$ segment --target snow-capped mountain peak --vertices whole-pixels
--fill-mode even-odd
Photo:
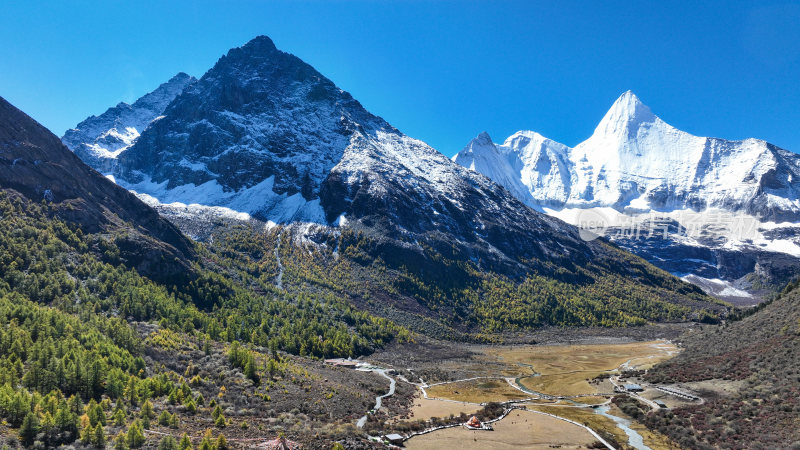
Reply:
[[[479,159],[488,157],[493,158],[493,154],[497,153],[497,149],[489,134],[485,131],[484,131],[470,141],[464,149],[459,153],[453,156],[452,159],[457,162],[456,158],[461,158],[464,166],[477,171],[475,168],[475,158]],[[465,161],[469,158],[469,162]]]
[[[531,215],[521,202],[487,178],[460,166],[421,141],[409,137],[363,108],[353,97],[299,58],[277,49],[269,38],[259,37],[240,47],[232,49],[198,80],[187,86],[117,159],[114,180],[165,211],[222,211],[269,222],[319,229],[323,226],[358,228],[416,253],[422,242],[443,243],[462,257],[524,271],[520,261],[547,261],[546,265],[557,265],[562,259],[572,264],[604,250],[581,242],[576,229],[544,215]],[[496,151],[487,133],[475,140],[474,153],[480,157],[485,149]]]
[[[659,118],[630,90],[620,96],[604,116],[590,138],[571,149],[531,131],[520,131],[511,136],[501,145],[494,145],[497,156],[485,156],[486,164],[480,165],[474,156],[467,158],[469,147],[453,158],[456,162],[486,175],[504,185],[531,206],[544,205],[557,208],[611,207],[621,211],[628,209],[666,211],[687,209],[700,210],[713,207],[733,211],[742,211],[765,219],[800,221],[800,156],[758,140],[728,141],[722,139],[699,137],[676,129]],[[487,146],[481,150],[481,155],[492,155],[491,149]]]
[[[756,221],[800,223],[800,156],[757,139],[735,141],[695,136],[672,127],[657,116],[630,90],[616,100],[588,139],[572,148],[552,141],[532,131],[521,131],[511,135],[502,145],[483,143],[478,154],[476,139],[452,159],[458,163],[481,173],[501,184],[529,206],[542,209],[577,225],[577,210],[600,209],[604,216],[663,214],[694,217],[697,212],[708,211],[747,216]],[[800,254],[800,236],[795,243],[764,241],[763,245],[791,255]],[[739,247],[750,244],[730,241],[726,235],[717,234],[716,245]],[[663,254],[651,260],[672,271],[665,261],[671,261],[675,255]],[[710,259],[708,266],[722,268],[723,264]],[[724,274],[711,271],[711,278],[727,278]],[[742,275],[738,269],[728,272]]]
[[[150,123],[161,116],[168,104],[196,79],[184,73],[180,72],[151,92],[141,97],[132,104],[121,102],[98,116],[91,116],[66,132],[61,141],[86,163],[103,173],[113,172],[117,159],[121,153],[128,149]]]
[[[641,101],[632,91],[628,90],[617,99],[596,128],[595,133],[612,134],[622,131],[634,130],[643,124],[652,122],[657,119],[648,106],[642,103]]]
[[[481,145],[492,144],[492,141],[490,136],[487,131],[482,131],[477,137],[473,139],[473,143],[474,142]]]

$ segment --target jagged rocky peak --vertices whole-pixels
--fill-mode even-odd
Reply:
[[[153,91],[136,100],[132,106],[135,108],[139,107],[148,109],[152,111],[159,111],[163,112],[167,105],[189,85],[197,79],[183,72],[180,72],[174,76]]]
[[[333,82],[323,76],[312,67],[295,56],[277,49],[271,39],[266,36],[258,36],[243,46],[231,49],[200,79],[201,83],[190,90],[192,94],[202,93],[207,96],[199,106],[225,107],[228,111],[245,113],[266,110],[276,110],[278,106],[296,106],[302,102],[332,103],[344,113],[366,113],[358,102],[353,99],[350,94],[336,87]],[[369,115],[368,119],[377,119]],[[197,113],[203,113],[207,111],[201,110]]]
[[[485,177],[463,168],[424,143],[402,134],[382,119],[368,112],[356,100],[299,58],[276,49],[271,40],[261,36],[221,57],[198,81],[187,87],[120,157],[114,174],[117,182],[156,204],[183,203],[192,208],[221,207],[277,223],[311,222],[324,225],[365,227],[390,240],[422,239],[421,234],[432,233],[478,259],[519,267],[519,260],[535,258],[587,257],[594,251],[580,242],[576,230],[546,216],[530,216],[524,205]]]
[[[306,203],[318,200],[321,184],[329,172],[341,159],[354,133],[373,134],[379,130],[394,131],[386,122],[370,114],[346,92],[294,55],[278,50],[268,37],[261,36],[227,53],[197,82],[188,88],[165,111],[165,118],[154,123],[123,158],[119,169],[115,173],[122,184],[162,200],[221,205],[249,213],[264,210],[296,211],[306,208],[316,211],[302,213],[309,219],[319,220],[318,207]],[[202,189],[191,189],[198,197],[192,197],[185,188],[179,195],[174,189],[188,184]]]
[[[463,150],[452,157],[453,160],[465,166],[474,170],[474,159],[477,157],[481,157],[485,152],[496,153],[496,147],[488,133],[484,131],[470,141]],[[461,159],[461,161],[457,161],[457,157]]]
[[[260,35],[250,40],[243,46],[230,49],[226,55],[221,58],[222,61],[227,57],[232,57],[234,58],[241,55],[246,55],[250,58],[269,58],[270,56],[283,55],[289,55],[278,50],[271,38],[265,35]]]
[[[104,174],[112,173],[116,166],[118,156],[133,144],[133,143],[151,122],[162,115],[167,105],[189,85],[196,80],[187,74],[180,72],[151,92],[141,97],[132,104],[121,102],[98,116],[91,116],[66,132],[62,138],[63,143],[87,164]]]
[[[488,133],[489,132],[483,131],[475,138],[471,141],[479,145],[486,145],[493,144],[492,139]]]

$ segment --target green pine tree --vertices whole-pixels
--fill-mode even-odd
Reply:
[[[145,443],[145,438],[141,423],[137,419],[131,426],[128,430],[125,438],[125,442],[129,448],[133,449],[141,447]]]
[[[126,434],[122,431],[120,431],[117,435],[114,442],[114,449],[117,450],[129,450],[129,448],[126,442]]]
[[[219,435],[216,441],[215,446],[216,450],[227,450],[229,449],[226,438],[223,434],[219,434]]]
[[[29,411],[22,422],[19,432],[19,438],[21,443],[25,446],[31,446],[40,430],[40,425],[39,420],[35,413]]]
[[[163,426],[169,426],[171,417],[171,415],[167,410],[163,410],[159,416],[158,419],[158,423]]]
[[[98,448],[105,448],[106,439],[103,427],[100,423],[95,428],[93,434],[92,441],[92,445]]]
[[[226,417],[222,414],[220,414],[215,420],[215,426],[219,428],[223,428],[227,426]]]
[[[179,443],[179,450],[193,450],[193,445],[192,447],[191,441],[186,433],[184,433]]]
[[[127,416],[125,412],[120,403],[119,402],[113,414],[114,424],[116,426],[124,426],[125,422]]]
[[[196,405],[192,399],[189,399],[185,406],[187,410],[190,414],[194,414],[197,410],[197,406]]]
[[[179,450],[178,442],[176,441],[174,437],[170,436],[165,436],[159,443],[158,450]]]
[[[256,364],[254,358],[252,354],[248,354],[245,365],[244,370],[244,375],[249,379],[255,382],[259,381],[258,380],[256,369]]]
[[[223,414],[221,407],[217,404],[214,408],[211,415],[212,415],[212,418],[216,420],[219,416]]]

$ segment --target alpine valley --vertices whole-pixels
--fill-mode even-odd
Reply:
[[[630,325],[652,320],[682,320],[716,315],[724,309],[701,291],[604,242],[583,242],[576,228],[542,214],[534,213],[506,190],[482,176],[461,167],[422,142],[409,137],[366,110],[348,94],[295,56],[279,51],[268,37],[259,37],[240,48],[232,49],[196,82],[180,75],[135,103],[154,104],[145,98],[162,98],[178,80],[186,80],[186,88],[160,111],[145,108],[152,120],[129,146],[106,152],[103,162],[81,148],[89,148],[121,128],[132,129],[141,124],[126,123],[126,117],[144,118],[144,113],[128,114],[129,108],[117,106],[67,132],[63,141],[99,171],[112,168],[106,175],[150,204],[196,239],[222,245],[231,226],[217,227],[214,223],[241,223],[258,236],[262,248],[248,255],[256,265],[273,259],[274,272],[260,271],[259,278],[284,290],[303,292],[331,283],[329,273],[346,279],[337,281],[359,288],[340,288],[337,293],[351,298],[358,306],[418,331],[427,330],[439,336],[529,328],[544,325]],[[303,251],[319,275],[296,278],[285,274],[281,252]],[[640,299],[632,303],[628,292],[637,292]],[[114,124],[114,129],[104,129],[95,123]],[[74,136],[82,136],[86,142],[76,142]]]
[[[572,149],[530,132],[519,132],[499,146],[483,133],[452,159],[393,127],[298,57],[278,50],[269,38],[261,36],[227,52],[201,78],[179,73],[131,104],[120,103],[77,124],[60,138],[0,97],[0,445],[16,448],[288,449],[447,448],[741,448],[740,441],[757,439],[759,428],[777,427],[760,448],[786,448],[799,441],[797,283],[775,288],[798,272],[798,158],[793,154],[757,140],[734,142],[690,136],[666,125],[628,92],[617,101],[590,139]],[[708,218],[709,211],[757,221],[756,234],[733,239]],[[667,232],[662,236],[616,236],[628,218],[644,221]],[[749,301],[779,291],[758,307],[743,309],[723,300]],[[690,212],[705,220],[695,234],[687,232]],[[591,213],[596,226],[578,228]]]
[[[739,304],[754,304],[772,295],[795,277],[800,267],[800,155],[756,139],[734,141],[694,136],[676,129],[656,116],[629,90],[615,102],[588,139],[572,148],[550,140],[533,131],[520,131],[507,138],[503,144],[495,144],[485,132],[472,140],[453,160],[462,165],[483,174],[507,188],[515,197],[530,207],[584,228],[590,233],[605,235],[614,242],[665,270],[701,287],[708,293]]]

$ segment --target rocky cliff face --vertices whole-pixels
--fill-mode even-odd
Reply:
[[[308,222],[333,226],[358,224],[380,230],[381,235],[414,239],[413,235],[446,233],[478,260],[478,254],[516,266],[524,258],[591,258],[592,249],[578,239],[575,229],[543,215],[529,215],[526,208],[504,190],[484,177],[460,167],[424,143],[407,136],[363,108],[361,104],[299,58],[276,49],[270,38],[260,37],[222,57],[202,78],[186,87],[143,132],[128,149],[120,153],[113,173],[118,183],[161,204],[176,202],[226,208],[266,221],[281,223]]]
[[[188,268],[186,261],[194,252],[192,243],[184,237],[178,229],[130,193],[116,185],[84,164],[49,131],[0,97],[0,189],[22,195],[34,202],[52,202],[61,219],[80,225],[84,232],[93,233],[102,232],[118,235],[123,258],[132,266],[149,276],[159,279],[167,279],[184,276]]]

